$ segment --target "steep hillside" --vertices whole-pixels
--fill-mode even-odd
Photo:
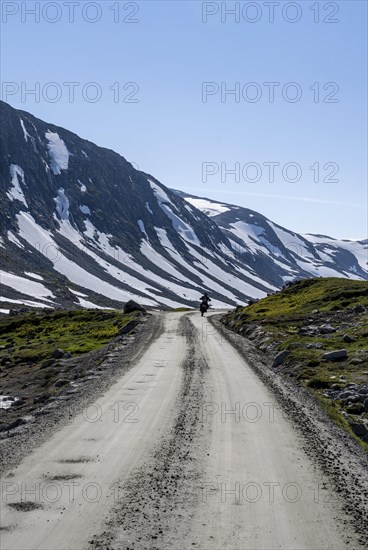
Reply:
[[[1,102],[1,181],[0,186],[1,210],[0,241],[2,256],[1,278],[3,310],[15,304],[76,307],[117,306],[131,297],[150,307],[165,306],[194,305],[205,288],[211,290],[214,305],[221,306],[243,302],[252,296],[264,296],[271,288],[251,269],[245,269],[235,258],[228,239],[211,219],[158,182],[154,177],[139,171],[117,153],[97,146],[64,129],[42,121],[25,112],[16,110]]]

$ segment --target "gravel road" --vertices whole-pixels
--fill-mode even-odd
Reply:
[[[18,466],[5,473],[2,482],[1,549],[38,549],[57,550],[152,548],[197,549],[327,549],[364,548],[333,481],[305,449],[306,441],[280,404],[277,396],[247,363],[243,356],[205,317],[177,312],[157,315],[157,324],[163,324],[136,362],[91,403],[25,457]]]

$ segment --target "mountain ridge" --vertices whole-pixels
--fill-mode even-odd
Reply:
[[[262,242],[262,235],[252,235],[248,243],[234,231],[234,212],[237,208],[244,217],[246,209],[234,206],[221,216],[210,216],[149,174],[138,170],[122,156],[110,149],[100,147],[68,130],[41,120],[28,113],[0,102],[1,123],[0,134],[1,158],[0,205],[0,250],[2,259],[0,308],[4,313],[17,304],[42,307],[119,307],[130,298],[152,307],[195,306],[203,290],[210,290],[215,307],[226,307],[264,296],[280,288],[287,279],[312,276],[303,266],[296,267],[292,254],[281,262]],[[357,267],[356,277],[366,277]],[[267,219],[254,211],[257,220]]]

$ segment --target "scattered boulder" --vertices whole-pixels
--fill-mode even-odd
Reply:
[[[364,404],[363,402],[365,412],[368,412],[368,398],[364,400]]]
[[[329,324],[324,324],[319,327],[319,330],[320,334],[327,334],[336,332],[336,328]]]
[[[357,304],[356,306],[351,309],[352,313],[357,314],[364,313],[366,311],[364,307],[364,306],[360,305],[362,304]]]
[[[65,352],[64,351],[60,349],[56,349],[51,355],[51,358],[56,359],[60,359],[64,357],[65,356]]]
[[[360,437],[365,436],[368,432],[366,426],[361,422],[354,422],[350,423],[350,426],[355,435],[359,436]]]
[[[351,403],[353,403],[362,402],[362,398],[361,396],[357,394],[354,394],[350,397],[349,397],[348,401]]]
[[[319,327],[312,325],[307,325],[309,326],[301,327],[298,332],[301,335],[314,336],[319,334]]]
[[[11,403],[11,407],[19,407],[23,406],[26,401],[26,399],[25,397],[21,397],[21,398],[15,400]]]
[[[331,361],[341,361],[347,359],[348,355],[346,350],[344,349],[340,349],[342,350],[337,350],[329,352],[327,352],[322,355],[322,360]]]
[[[344,391],[338,395],[338,399],[346,399],[354,395],[354,393],[350,391]]]
[[[306,349],[321,349],[323,346],[323,344],[319,342],[315,342],[317,343],[310,343],[306,345]]]
[[[351,343],[355,341],[355,338],[354,338],[347,334],[346,333],[343,337],[343,341],[347,343]]]
[[[123,311],[126,314],[131,313],[135,311],[140,311],[146,313],[146,310],[139,304],[133,300],[130,300],[124,304]]]
[[[279,352],[274,359],[272,365],[272,367],[276,367],[282,364],[286,358],[287,357],[290,355],[290,351],[286,350],[282,350],[284,351]]]
[[[66,386],[64,385],[68,384],[68,381],[64,379],[59,379],[54,383],[54,387],[58,388],[59,387]]]
[[[36,404],[40,403],[44,403],[50,399],[51,395],[51,394],[46,393],[34,399],[34,403]]]
[[[28,313],[31,311],[30,308],[24,307],[22,308],[18,308],[10,309],[9,314],[9,316],[21,315],[22,314]]]
[[[348,405],[347,409],[346,409],[349,414],[358,415],[362,414],[364,411],[364,406],[362,403],[358,402],[357,402],[349,405]]]
[[[118,333],[120,337],[121,336],[127,334],[133,330],[139,323],[139,321],[137,320],[134,320],[130,321],[124,326],[120,328]]]

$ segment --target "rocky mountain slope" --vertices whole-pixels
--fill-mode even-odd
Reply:
[[[287,281],[297,278],[321,277],[342,277],[364,280],[368,280],[368,240],[359,241],[339,240],[326,236],[309,234],[301,235],[286,229],[268,219],[264,216],[249,209],[225,203],[219,203],[209,199],[196,197],[178,191],[179,195],[211,218],[228,238],[238,259],[248,265],[256,265],[258,274],[279,288]]]
[[[247,244],[242,232],[246,210],[234,206],[213,218],[198,204],[165,187],[152,176],[136,169],[120,155],[81,138],[67,130],[45,122],[1,102],[0,141],[1,167],[0,191],[1,313],[22,305],[40,307],[120,307],[122,303],[132,298],[149,307],[173,307],[181,305],[196,305],[203,290],[210,290],[214,307],[222,307],[247,302],[249,298],[260,298],[280,287],[287,280],[315,274],[297,259],[293,251],[286,248],[280,233],[295,235],[281,228],[277,237],[278,247],[270,249],[277,231],[273,228],[263,232],[265,218],[255,213],[252,227],[251,246]],[[326,250],[326,245],[309,241],[301,237],[304,248],[321,266],[333,264],[341,277],[367,278],[367,273],[352,251],[340,247],[336,255],[332,249],[330,255],[317,249]],[[363,254],[366,243],[349,243]],[[237,220],[233,217],[237,211],[242,217]]]

